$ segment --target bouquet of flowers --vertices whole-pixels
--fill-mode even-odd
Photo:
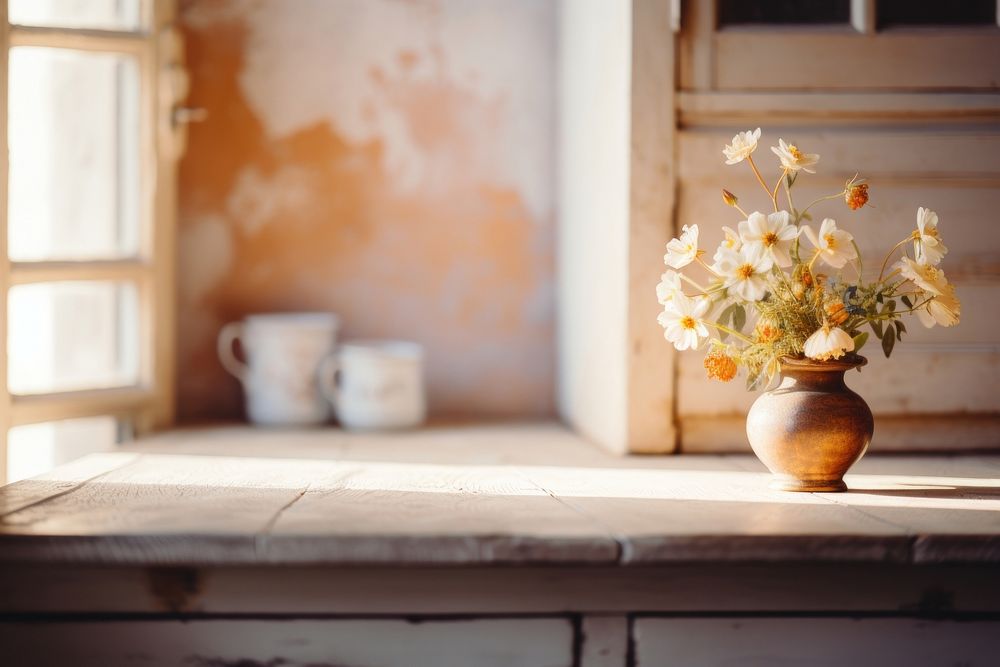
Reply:
[[[855,175],[840,192],[822,197],[799,209],[793,199],[794,185],[802,173],[813,173],[820,156],[806,153],[781,139],[771,150],[779,159],[780,173],[773,185],[768,185],[753,159],[761,133],[760,129],[738,133],[723,150],[728,166],[746,162],[764,191],[772,212],[745,211],[733,193],[722,190],[723,202],[742,216],[735,229],[722,227],[724,235],[709,264],[699,246],[699,225],[684,225],[681,236],[668,242],[664,259],[669,268],[655,290],[663,309],[658,318],[666,337],[678,350],[697,349],[708,341],[704,365],[710,378],[729,382],[744,368],[749,390],[769,386],[785,357],[823,361],[858,353],[872,333],[879,339],[886,358],[906,331],[902,316],[914,313],[925,326],[953,326],[959,322],[960,303],[939,265],[947,250],[938,233],[938,214],[921,206],[917,211],[916,229],[889,250],[876,275],[864,275],[861,256],[852,234],[840,228],[833,218],[824,218],[814,230],[810,210],[821,202],[841,198],[852,211],[868,204],[869,186]],[[698,264],[707,276],[696,279],[678,270]],[[912,256],[907,252],[912,241]]]

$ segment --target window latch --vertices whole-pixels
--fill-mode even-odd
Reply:
[[[173,109],[172,114],[172,122],[175,127],[192,123],[205,121],[208,117],[208,110],[202,107],[196,107],[178,106]]]

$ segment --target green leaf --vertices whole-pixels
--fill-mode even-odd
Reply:
[[[734,310],[737,306],[737,304],[731,304],[724,309],[720,314],[717,320],[717,323],[722,326],[728,326],[728,323],[732,317]],[[723,330],[719,330],[719,337],[721,341],[725,341],[728,337],[729,333]]]
[[[861,348],[865,345],[869,337],[868,332],[862,332],[853,337],[854,345],[854,351],[855,353],[859,352]]]
[[[742,331],[746,323],[746,312],[744,306],[737,304],[732,304],[735,306],[732,315],[733,330]]]
[[[886,303],[886,308],[884,309],[890,313],[894,313],[895,311],[896,304],[895,300],[891,299]]]
[[[912,309],[913,305],[913,303],[910,298],[906,295],[903,295],[900,297],[902,301],[907,307]]]
[[[883,293],[879,292],[876,298],[877,303],[882,304],[884,299]]]
[[[898,320],[894,322],[895,328],[895,336],[897,341],[902,341],[902,329],[901,331],[902,323]]]
[[[870,325],[877,338],[882,339],[884,334],[883,333],[883,329],[881,321],[877,320],[870,321]]]
[[[746,383],[746,387],[748,391],[752,391],[766,387],[770,379],[768,372],[768,368],[769,364],[764,364],[758,373],[753,376],[748,375]]]
[[[897,320],[896,322],[896,326],[900,331],[904,333],[908,331],[907,330],[904,324],[901,320]]]
[[[882,348],[886,358],[890,357],[892,351],[896,340],[895,336],[888,332],[890,334],[882,337]]]

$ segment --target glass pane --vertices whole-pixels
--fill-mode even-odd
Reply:
[[[847,23],[850,18],[850,0],[813,0],[807,3],[800,0],[719,0],[718,9],[719,25],[762,24],[824,24]]]
[[[138,381],[138,321],[137,290],[133,284],[102,281],[40,283],[14,286],[10,291],[8,305],[8,385],[11,392],[20,394],[135,385]]]
[[[139,27],[141,15],[141,0],[8,0],[9,23],[31,26],[120,30],[134,30]]]
[[[118,423],[112,416],[102,416],[89,418],[48,422],[14,427],[8,431],[8,483],[46,473],[55,467],[91,453],[113,449],[118,439]]]
[[[913,0],[880,0],[877,4],[877,16],[880,27],[896,25],[960,25],[995,24],[997,5],[996,0],[963,0],[959,2],[917,2]]]
[[[120,258],[137,254],[139,230],[139,84],[137,63],[130,56],[35,47],[20,47],[11,49],[9,83],[9,253],[12,260]]]

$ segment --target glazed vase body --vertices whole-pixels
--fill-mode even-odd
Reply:
[[[843,475],[866,451],[874,431],[873,415],[865,401],[845,385],[845,372],[865,364],[865,358],[854,355],[837,360],[825,361],[786,359],[781,364],[781,382],[778,387],[759,396],[748,413],[746,426],[748,438],[755,454],[775,476],[772,488],[790,491],[846,491]]]

